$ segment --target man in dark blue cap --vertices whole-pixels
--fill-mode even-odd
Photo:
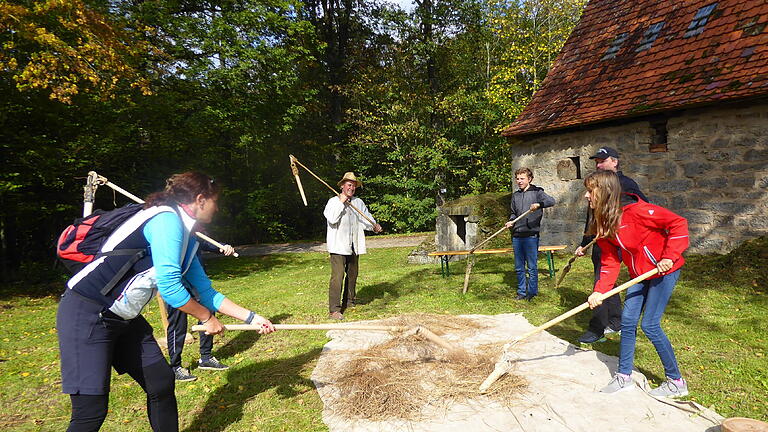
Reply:
[[[621,328],[621,321],[622,309],[620,296],[616,295],[608,298],[603,301],[602,305],[595,308],[587,330],[579,339],[580,343],[589,344],[603,340],[604,334],[609,333],[619,332]],[[597,170],[613,171],[617,174],[621,184],[623,192],[635,194],[644,201],[648,201],[636,182],[622,173],[619,169],[619,152],[612,147],[601,147],[590,159],[595,160]],[[581,244],[574,253],[578,256],[583,256],[585,246],[595,237],[591,235],[586,235],[592,214],[588,206],[584,235]],[[592,260],[594,268],[594,277],[596,283],[600,277],[601,249],[595,243],[592,247]]]

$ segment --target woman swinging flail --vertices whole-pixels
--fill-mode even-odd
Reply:
[[[86,265],[68,281],[58,309],[56,326],[59,340],[63,392],[71,395],[72,413],[68,432],[98,431],[107,416],[112,367],[120,374],[127,373],[140,385],[147,395],[147,413],[153,431],[178,431],[178,415],[173,372],[153,337],[152,327],[140,314],[157,289],[166,303],[200,320],[206,334],[219,334],[225,329],[213,312],[218,312],[259,326],[259,333],[269,333],[275,330],[270,321],[235,303],[213,289],[196,255],[198,243],[192,234],[197,223],[209,223],[217,211],[218,187],[208,176],[193,171],[169,177],[164,190],[149,196],[143,208],[108,236],[95,260]],[[129,255],[112,252],[132,249],[149,250],[149,254],[132,264]],[[131,267],[115,286],[110,282],[116,271],[127,265]]]
[[[682,254],[689,245],[688,227],[686,219],[662,207],[647,203],[634,194],[623,193],[617,175],[610,171],[598,171],[588,176],[584,182],[587,190],[585,196],[594,215],[589,233],[598,236],[597,243],[603,251],[601,259],[601,273],[587,302],[592,309],[602,304],[601,294],[610,291],[619,275],[622,260],[633,278],[655,268],[660,272],[627,289],[621,321],[621,338],[618,370],[612,379],[600,392],[613,393],[634,388],[631,376],[633,368],[638,323],[657,351],[665,371],[666,380],[649,394],[659,397],[681,397],[688,394],[687,382],[682,377],[672,345],[661,327],[661,319],[680,275],[680,270],[685,261]],[[621,247],[621,259],[617,252]]]

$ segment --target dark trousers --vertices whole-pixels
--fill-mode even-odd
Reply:
[[[112,368],[120,374],[128,373],[146,393],[147,412],[153,432],[178,431],[178,418],[174,376],[153,336],[152,326],[141,316],[126,321],[95,302],[67,289],[59,304],[56,322],[57,334],[59,341],[63,392],[70,394],[72,412],[68,432],[93,432],[99,430],[107,414]]]
[[[620,296],[617,294],[604,300],[602,304],[592,310],[592,317],[589,323],[589,330],[599,335],[603,334],[606,327],[609,327],[614,330],[621,330],[621,324],[622,308]],[[596,282],[599,279],[601,266],[601,250],[596,243],[592,248],[592,260],[594,267],[594,278]]]
[[[358,267],[359,255],[348,255],[330,254],[331,276],[329,286],[329,313],[342,312],[348,306],[354,303],[356,298],[356,281],[358,274]]]
[[[182,353],[188,327],[187,318],[187,314],[166,304],[168,318],[167,341],[167,346],[170,366],[174,368],[181,367]],[[199,351],[202,360],[208,360],[211,356],[213,344],[213,335],[206,335],[205,332],[199,332]]]

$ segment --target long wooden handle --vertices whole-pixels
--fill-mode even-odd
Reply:
[[[291,156],[291,160],[303,168],[314,177],[332,191],[337,197],[340,193],[316,175],[309,169],[300,162],[295,157]],[[354,210],[358,213],[372,225],[376,225],[377,224],[356,207],[348,201],[347,204]]]
[[[474,253],[474,251],[478,249],[483,245],[502,232],[506,229],[507,229],[506,224],[503,227],[482,242],[477,245],[471,249],[469,253]],[[531,209],[528,210],[520,215],[512,221],[513,225],[532,211]]]
[[[568,261],[561,271],[556,280],[555,288],[559,288],[559,287],[563,280],[565,276],[570,270],[572,265],[579,256],[574,254]],[[583,251],[587,249],[595,243],[598,237],[595,237],[586,245],[582,249]]]
[[[514,339],[508,346],[513,346],[521,341],[550,327],[588,308],[589,304],[586,302],[581,305],[557,317]],[[509,354],[506,350],[504,351],[495,365],[494,369],[479,387],[480,392],[484,392],[503,375],[506,374],[510,367]],[[658,269],[655,268],[607,292],[601,295],[600,299],[603,300],[625,290],[631,286],[648,278],[658,273]]]
[[[414,330],[414,334],[419,335],[432,342],[444,348],[449,351],[455,351],[458,349],[441,337],[435,334],[428,329],[422,326],[417,326]]]
[[[166,305],[161,296],[159,292],[156,295],[157,302],[159,306],[162,325],[167,338],[168,330],[168,319],[167,314]]]
[[[344,324],[274,324],[275,329],[280,330],[342,330],[365,331],[379,331],[398,332],[406,330],[401,326],[386,326],[366,325]],[[261,329],[262,325],[244,324],[229,324],[224,326],[225,330],[257,331]],[[192,325],[192,331],[205,331],[205,326],[201,325]]]
[[[222,244],[204,234],[199,232],[194,232],[197,236],[222,250],[226,247]],[[232,255],[235,257],[239,257],[239,254],[235,251]]]
[[[541,325],[519,337],[515,338],[515,342],[521,341],[533,335],[545,330],[578,313],[588,308],[590,303],[586,302],[557,317]],[[642,281],[658,273],[659,269],[655,268],[647,272],[634,278],[623,284],[601,295],[599,300],[604,300],[607,298],[617,294]]]
[[[297,183],[297,186],[300,192],[304,206],[308,206],[305,194],[299,175],[298,169],[296,165],[297,159],[293,155],[289,155],[291,169]]]
[[[483,245],[508,228],[504,225],[503,227],[477,245],[470,249],[469,254],[472,254]]]
[[[98,176],[100,183],[105,185],[122,194],[134,201],[140,204],[146,203],[145,201],[138,197],[125,190],[114,184],[108,181],[108,179],[102,176]],[[224,245],[205,235],[199,232],[194,232],[198,237],[206,241],[220,249],[224,249]],[[236,252],[232,254],[235,258],[240,256]]]

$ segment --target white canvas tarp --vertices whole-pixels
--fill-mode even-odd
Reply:
[[[618,359],[595,351],[585,351],[544,331],[513,348],[517,356],[514,373],[528,380],[528,385],[512,403],[507,405],[481,397],[466,403],[447,408],[424,407],[426,421],[395,420],[376,422],[343,418],[331,410],[333,399],[340,396],[331,372],[341,356],[354,356],[356,352],[389,339],[391,335],[381,332],[331,331],[327,334],[332,340],[325,345],[312,378],[324,403],[323,419],[331,431],[453,431],[457,432],[492,431],[582,431],[586,432],[605,431],[617,432],[642,431],[688,432],[692,431],[711,432],[718,431],[721,416],[692,402],[675,402],[671,400],[657,400],[646,393],[649,388],[644,376],[635,370],[633,377],[637,385],[631,390],[613,394],[602,394],[598,390],[608,383],[617,368]],[[534,327],[520,314],[505,314],[493,316],[467,315],[485,326],[471,336],[446,334],[446,339],[469,350],[478,345],[499,342],[507,342]]]

